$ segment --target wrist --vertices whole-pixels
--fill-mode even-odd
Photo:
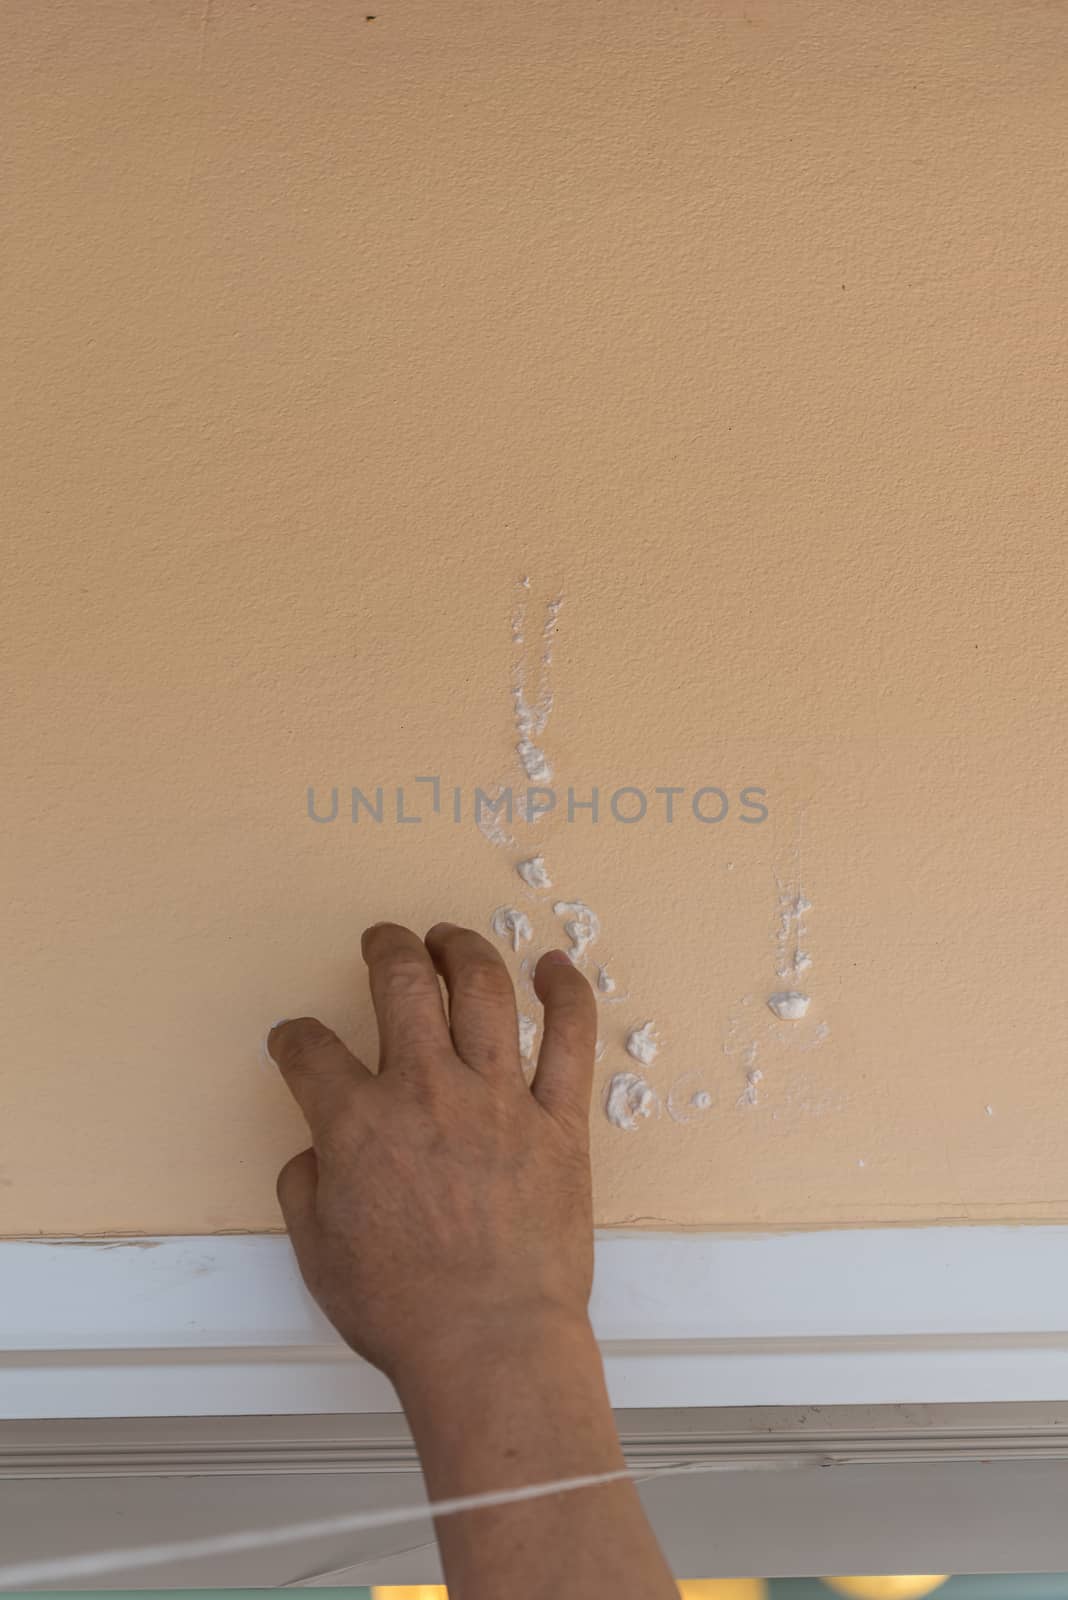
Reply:
[[[454,1399],[475,1385],[482,1389],[513,1381],[520,1372],[526,1384],[534,1383],[542,1371],[559,1382],[561,1372],[575,1370],[587,1374],[591,1366],[601,1369],[600,1352],[587,1314],[562,1308],[540,1306],[512,1308],[506,1313],[488,1312],[475,1318],[443,1319],[406,1343],[388,1374],[406,1411]]]
[[[486,1489],[614,1470],[624,1465],[599,1349],[588,1318],[553,1314],[467,1331],[462,1342],[444,1338],[397,1370],[394,1381],[433,1496],[482,1492]]]

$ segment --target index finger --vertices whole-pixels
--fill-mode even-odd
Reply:
[[[304,1115],[314,1140],[320,1140],[345,1113],[361,1083],[371,1079],[366,1067],[352,1054],[336,1034],[315,1017],[284,1020],[273,1025],[265,1041],[266,1054],[278,1068]]]

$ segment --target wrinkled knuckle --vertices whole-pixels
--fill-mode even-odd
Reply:
[[[426,969],[423,962],[406,953],[398,953],[384,968],[381,979],[383,990],[392,999],[405,999],[417,992],[425,991],[427,979]]]
[[[457,978],[457,983],[466,999],[477,1001],[482,1000],[496,1003],[512,996],[512,983],[507,969],[494,952],[475,951],[468,958],[462,971]]]

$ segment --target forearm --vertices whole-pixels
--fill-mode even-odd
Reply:
[[[622,1470],[624,1461],[608,1397],[599,1350],[588,1322],[527,1323],[518,1333],[478,1336],[450,1357],[445,1351],[430,1354],[398,1379],[397,1386],[422,1462],[428,1493],[435,1500]],[[677,1590],[631,1480],[619,1480],[510,1504],[443,1516],[435,1524],[451,1600],[499,1600],[504,1593],[522,1594],[525,1600],[677,1600]]]

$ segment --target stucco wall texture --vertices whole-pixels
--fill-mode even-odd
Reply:
[[[3,13],[5,748],[11,783],[0,1150],[0,1233],[277,1229],[274,1172],[307,1136],[259,1045],[276,1017],[315,1012],[374,1059],[358,934],[372,920],[488,922],[500,905],[528,912],[536,951],[563,940],[556,898],[591,905],[617,997],[605,997],[592,1129],[599,1223],[740,1228],[1068,1217],[1065,490],[1068,35],[1064,6],[1019,0],[593,2],[279,0],[10,0]],[[496,846],[468,820],[476,786],[523,786],[511,689],[525,660],[529,692],[550,687],[553,709],[536,741],[552,764],[558,809]],[[631,1069],[654,1094],[632,1131],[613,1127],[603,1108],[613,1076]],[[627,1029],[654,1020],[661,1050],[646,1069],[625,1054]],[[348,820],[351,787],[384,789],[383,822]],[[555,888],[528,893],[513,867],[539,848]],[[804,1019],[778,1021],[766,1000],[789,987],[811,996]],[[640,823],[615,820],[610,798],[625,786],[649,798]],[[719,787],[729,802],[721,823],[697,819],[694,792]],[[546,603],[561,595],[547,682],[540,666]],[[800,899],[809,967],[789,980]],[[765,821],[743,821],[744,787],[764,790]],[[601,816],[565,809],[599,789]]]

